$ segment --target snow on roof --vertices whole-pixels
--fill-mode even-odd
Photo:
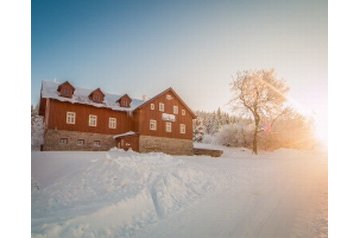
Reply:
[[[93,90],[94,89],[87,89],[75,87],[74,95],[70,98],[60,96],[57,90],[58,86],[62,83],[51,81],[42,81],[42,87],[41,92],[42,98],[49,98],[54,99],[65,102],[84,104],[93,106],[97,107],[108,108],[118,111],[132,111],[144,103],[146,101],[132,98],[132,101],[129,108],[125,107],[121,107],[117,101],[117,100],[124,95],[119,95],[108,93],[102,91],[105,95],[103,103],[98,103],[94,102],[88,97]]]
[[[132,131],[128,131],[128,132],[120,134],[114,135],[113,138],[115,139],[119,137],[123,137],[127,136],[136,135],[137,133]]]

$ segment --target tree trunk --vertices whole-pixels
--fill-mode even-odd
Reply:
[[[259,116],[256,112],[256,109],[255,111],[255,115],[254,113],[255,121],[255,129],[253,139],[253,153],[258,154],[257,149],[257,138],[258,130],[260,129],[258,129],[260,121],[260,117]]]
[[[254,134],[253,139],[253,153],[257,154],[257,127],[256,125]]]

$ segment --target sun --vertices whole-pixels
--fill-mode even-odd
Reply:
[[[317,121],[315,124],[315,131],[314,129],[315,136],[319,141],[320,142],[324,144],[324,145],[328,145],[327,127],[324,122]]]

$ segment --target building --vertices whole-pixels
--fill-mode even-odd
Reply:
[[[148,100],[140,100],[132,98],[128,94],[118,95],[106,93],[99,88],[91,90],[75,87],[67,81],[63,83],[48,81],[42,81],[39,112],[44,118],[45,132],[42,150],[108,150],[116,146],[126,150],[131,148],[135,151],[141,152],[160,151],[171,154],[193,154],[192,129],[192,122],[196,117],[192,111],[171,87]]]

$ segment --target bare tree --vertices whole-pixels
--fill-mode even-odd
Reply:
[[[275,70],[271,69],[269,70],[246,71],[238,72],[236,77],[231,84],[231,89],[234,95],[231,101],[234,105],[234,109],[241,109],[253,119],[255,127],[253,135],[252,149],[253,153],[257,154],[257,147],[258,133],[272,127],[273,123],[286,111],[283,105],[286,100],[286,94],[289,89],[285,82],[276,78]]]
[[[263,146],[268,150],[273,150],[282,147],[288,148],[303,149],[308,149],[312,148],[316,145],[316,141],[314,137],[314,131],[312,118],[310,118],[301,114],[293,108],[288,108],[283,115],[278,118],[269,133],[264,133],[260,135],[260,140],[261,146]]]

